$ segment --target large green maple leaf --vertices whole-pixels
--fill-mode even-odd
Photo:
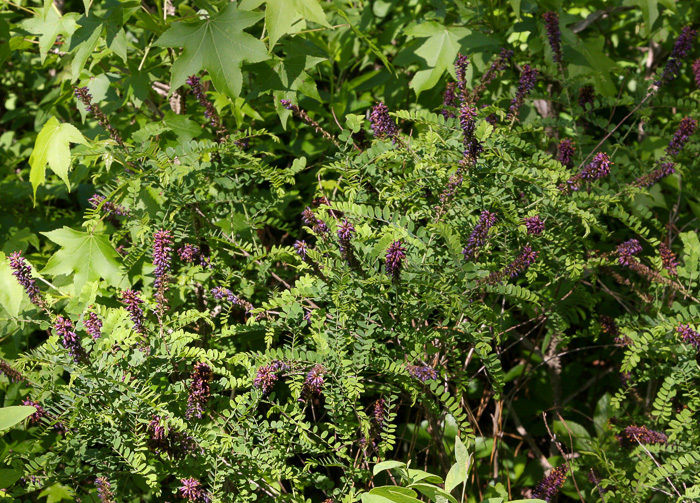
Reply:
[[[244,61],[259,62],[269,58],[265,44],[242,30],[253,25],[262,18],[263,14],[238,9],[234,3],[228,3],[221,12],[209,19],[192,23],[175,22],[157,41],[155,45],[166,47],[182,47],[183,51],[172,66],[171,81],[171,90],[175,90],[184,84],[188,77],[197,74],[203,69],[208,71],[212,81],[217,90],[233,98],[239,96],[242,85],[242,74],[240,67]]]
[[[79,27],[77,21],[80,16],[75,13],[68,13],[63,17],[53,5],[50,4],[43,8],[36,10],[36,16],[27,19],[21,23],[22,27],[31,33],[39,36],[39,46],[41,62],[43,63],[46,57],[48,52],[53,46],[58,36],[61,35],[68,39]]]
[[[123,277],[120,271],[119,256],[105,235],[101,235],[79,231],[66,227],[54,231],[42,233],[52,241],[60,245],[61,249],[52,256],[41,273],[53,275],[73,275],[74,280],[75,292],[79,293],[87,282],[97,281],[103,277],[112,287],[119,287]]]

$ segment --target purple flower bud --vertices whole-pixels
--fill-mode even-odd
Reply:
[[[183,244],[177,251],[180,260],[186,263],[194,263],[200,255],[200,251],[198,247],[191,244]]]
[[[301,260],[306,260],[307,256],[308,247],[306,242],[302,240],[297,240],[293,245],[297,254],[303,259]]]
[[[32,303],[39,307],[44,307],[44,302],[35,280],[31,277],[31,267],[21,255],[21,252],[13,252],[10,256],[10,266],[13,270],[13,274],[16,278],[19,284],[23,286]]]
[[[678,128],[674,134],[673,138],[666,149],[666,154],[672,157],[676,156],[680,153],[684,146],[689,140],[691,135],[697,130],[697,121],[688,116],[681,120]]]
[[[359,268],[360,265],[355,256],[354,249],[352,243],[352,238],[356,231],[352,223],[345,219],[338,225],[337,236],[338,236],[339,248],[341,255],[352,268]]]
[[[9,363],[4,360],[0,359],[0,373],[6,375],[11,382],[15,382],[24,381],[24,378],[21,373],[12,367]]]
[[[429,366],[417,366],[409,364],[405,364],[409,373],[412,377],[421,381],[421,382],[425,382],[428,380],[436,380],[438,375],[436,370]]]
[[[538,69],[534,69],[525,63],[522,68],[522,72],[517,92],[511,103],[508,118],[511,119],[516,118],[519,110],[527,96],[534,87],[536,83],[538,73]]]
[[[115,503],[114,495],[111,489],[111,485],[106,477],[98,477],[95,481],[95,485],[97,488],[98,496],[101,503]]]
[[[154,287],[157,291],[155,296],[158,304],[162,307],[167,307],[167,300],[164,293],[168,290],[169,275],[171,267],[171,256],[172,250],[171,246],[173,242],[171,238],[171,232],[166,230],[159,230],[154,234],[153,247],[153,263],[155,267],[153,273],[155,277]]]
[[[386,409],[386,402],[383,398],[378,400],[374,403],[371,421],[376,425],[380,431],[384,426],[387,418],[386,417],[387,410]]]
[[[673,276],[677,275],[677,269],[678,263],[677,258],[675,254],[665,243],[661,242],[660,245],[660,256],[662,260],[662,264],[664,268]]]
[[[546,24],[546,29],[551,47],[553,52],[553,58],[556,63],[561,63],[563,59],[561,41],[561,33],[559,27],[559,19],[557,13],[550,11],[543,14],[543,18]]]
[[[571,166],[573,161],[573,157],[575,153],[575,148],[573,140],[569,139],[563,139],[559,144],[558,149],[559,153],[558,155],[558,159],[562,165],[569,167]]]
[[[578,103],[582,109],[586,110],[587,105],[591,105],[593,108],[595,98],[593,86],[589,85],[579,88]]]
[[[568,469],[567,465],[562,465],[552,470],[549,475],[544,478],[538,485],[532,493],[531,498],[534,499],[540,499],[547,502],[551,502],[564,484],[568,473]]]
[[[93,339],[97,339],[101,337],[101,333],[102,323],[96,313],[88,312],[83,319],[83,323],[86,331]]]
[[[193,438],[182,432],[170,428],[161,424],[161,418],[154,415],[147,428],[147,432],[149,436],[147,443],[150,449],[157,453],[163,453],[174,459],[182,459],[185,455],[202,451]]]
[[[210,389],[209,384],[213,377],[212,369],[205,363],[199,361],[194,367],[188,400],[188,408],[186,414],[186,419],[191,419],[192,417],[201,418],[205,407],[210,395]]]
[[[403,246],[403,242],[399,240],[392,243],[387,250],[385,257],[385,265],[386,273],[391,276],[394,283],[399,283],[401,268],[406,255],[406,250]]]
[[[481,214],[479,221],[474,228],[462,253],[467,260],[472,260],[475,256],[479,248],[485,244],[488,234],[489,229],[496,223],[497,218],[496,213],[492,213],[484,209]]]
[[[692,66],[692,70],[696,84],[700,87],[700,58],[696,60],[695,60]]]
[[[692,345],[696,349],[700,349],[700,334],[692,329],[690,327],[688,324],[680,324],[676,330],[680,338],[686,343]]]
[[[660,79],[654,83],[658,87],[669,83],[676,78],[680,71],[682,61],[692,49],[692,47],[697,31],[688,26],[683,28],[675,44],[670,57]]]
[[[301,395],[304,400],[312,396],[319,396],[322,391],[322,387],[324,383],[324,374],[326,370],[324,366],[320,364],[317,364],[309,371],[303,385]]]
[[[536,215],[532,217],[527,217],[524,219],[524,223],[527,229],[527,233],[530,235],[539,235],[543,233],[545,229],[545,226],[539,215]]]
[[[201,483],[196,479],[192,477],[181,479],[180,481],[182,485],[179,489],[179,491],[186,500],[190,503],[210,503],[211,499],[203,488]]]
[[[648,429],[646,426],[628,426],[620,433],[615,436],[621,446],[629,447],[633,447],[640,443],[644,445],[653,444],[665,444],[669,438],[664,433]]]
[[[637,262],[633,257],[633,256],[641,252],[642,248],[638,240],[636,239],[631,239],[617,246],[618,260],[619,264],[625,266],[630,266]]]
[[[383,138],[388,137],[394,139],[398,133],[398,129],[395,123],[389,115],[388,109],[384,103],[381,102],[374,106],[370,116],[371,127],[374,133],[377,138]]]
[[[61,337],[62,343],[65,348],[73,358],[76,363],[77,363],[86,356],[80,342],[79,338],[73,330],[73,325],[71,320],[58,315],[54,323],[54,328],[58,336]]]
[[[674,173],[675,173],[675,163],[671,162],[660,163],[659,168],[658,168],[651,172],[636,179],[634,185],[641,187],[649,187],[657,183],[664,178]]]
[[[122,292],[121,299],[120,299],[125,308],[129,313],[131,321],[132,321],[134,330],[141,335],[146,335],[146,330],[144,326],[144,314],[141,305],[143,302],[136,291],[130,289]]]

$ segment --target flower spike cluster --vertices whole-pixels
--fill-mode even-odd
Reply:
[[[301,393],[301,400],[303,401],[313,396],[320,396],[324,382],[324,374],[326,370],[324,366],[320,364],[317,364],[309,371],[304,382]]]
[[[111,201],[106,201],[105,197],[99,194],[95,194],[90,198],[88,199],[88,203],[94,208],[99,207],[102,203],[101,210],[108,215],[114,214],[120,216],[125,216],[129,214],[129,210],[125,207],[119,204],[115,203]]]
[[[436,369],[429,366],[418,366],[409,364],[405,364],[410,375],[414,378],[423,382],[430,380],[436,380],[438,376]]]
[[[184,499],[185,499],[190,503],[210,503],[211,500],[207,493],[203,488],[201,482],[193,477],[182,479],[180,481],[182,485],[179,489],[179,491]]]
[[[391,276],[394,283],[398,283],[400,280],[400,274],[403,263],[406,256],[406,251],[401,240],[392,242],[388,249],[385,256],[385,265],[386,273]]]
[[[218,135],[220,136],[226,132],[225,128],[222,126],[222,122],[212,102],[208,100],[203,90],[200,78],[192,74],[185,82],[191,87],[193,93],[203,108],[205,117],[210,120],[210,125],[216,130]]]
[[[561,63],[563,58],[561,42],[561,34],[559,26],[559,18],[556,12],[550,11],[544,13],[542,17],[544,19],[549,40],[549,42],[553,52],[553,58],[556,63]]]
[[[692,70],[695,81],[698,87],[700,87],[700,58],[696,60],[695,60],[692,66]]]
[[[272,389],[279,378],[279,374],[283,371],[287,371],[290,367],[282,361],[277,360],[268,365],[264,365],[259,367],[253,382],[253,386],[262,390],[263,395],[267,395]]]
[[[54,328],[57,334],[61,339],[64,348],[68,350],[74,361],[77,363],[85,357],[85,354],[79,338],[75,332],[71,320],[60,315],[58,315],[54,323]]]
[[[212,268],[213,266],[209,257],[197,246],[190,244],[184,244],[176,251],[181,261],[185,263],[193,264],[198,262],[203,267],[208,268]]]
[[[524,223],[527,229],[527,233],[530,235],[540,235],[545,231],[545,226],[539,215],[536,215],[532,217],[527,217],[524,219]]]
[[[665,444],[668,439],[667,435],[661,432],[651,430],[644,426],[628,426],[620,433],[616,435],[619,445],[626,447],[633,447],[640,443],[644,445],[655,444]]]
[[[489,229],[496,223],[497,218],[496,213],[492,213],[486,210],[481,213],[479,221],[474,228],[462,253],[467,260],[472,260],[475,256],[479,248],[485,244],[488,234]]]
[[[213,377],[212,369],[206,363],[200,362],[195,364],[190,387],[190,393],[188,399],[188,408],[186,412],[186,418],[191,419],[192,417],[201,418],[210,395],[210,388],[209,384]]]
[[[17,280],[20,285],[24,288],[32,303],[39,307],[44,307],[44,301],[35,280],[31,275],[31,268],[25,259],[21,256],[21,252],[13,252],[10,256],[10,266],[13,271],[12,274]]]
[[[582,185],[583,181],[587,181],[591,182],[609,175],[611,171],[610,166],[613,164],[606,153],[598,152],[594,157],[592,161],[577,174],[567,180],[565,184],[560,184],[559,189],[565,193],[569,193],[573,191],[578,191]]]
[[[465,102],[460,109],[460,126],[462,130],[463,136],[464,154],[463,163],[467,165],[474,165],[478,159],[479,154],[483,151],[483,146],[475,136],[477,111],[476,107],[472,106]]]
[[[120,299],[125,308],[128,312],[133,325],[134,330],[141,335],[146,335],[146,330],[144,324],[144,314],[141,306],[144,302],[136,291],[130,289],[122,292],[121,299]]]
[[[325,235],[329,230],[327,224],[321,219],[316,217],[313,211],[310,207],[306,207],[302,213],[302,219],[303,223],[312,228],[312,231],[316,234],[321,235]]]
[[[105,129],[113,140],[122,148],[126,148],[126,147],[121,136],[118,132],[110,123],[107,117],[98,105],[92,103],[92,97],[87,87],[77,87],[75,90],[75,95],[83,104],[87,112],[91,112],[97,120],[100,125]]]
[[[690,328],[689,324],[681,324],[676,329],[678,336],[686,343],[692,345],[695,349],[700,349],[700,333],[697,332]]]
[[[541,499],[547,502],[551,502],[558,493],[565,481],[568,474],[568,465],[561,465],[551,471],[549,475],[544,478],[538,485],[532,493],[532,499]]]
[[[696,120],[688,116],[682,119],[669,144],[665,150],[665,154],[658,162],[658,168],[651,172],[636,179],[634,185],[641,187],[649,187],[675,172],[675,163],[671,159],[678,156],[697,129],[698,124]]]
[[[578,102],[579,106],[586,111],[587,105],[591,105],[593,108],[595,98],[594,89],[592,85],[587,85],[579,88]]]
[[[677,276],[677,267],[679,264],[676,256],[674,252],[662,241],[659,248],[663,268],[667,270],[671,276]]]
[[[156,301],[162,309],[167,309],[167,299],[165,295],[168,289],[169,276],[171,268],[171,254],[173,250],[171,246],[173,243],[170,230],[159,230],[154,234],[153,247],[153,263],[155,267],[153,273],[155,277],[154,286],[156,290]]]
[[[530,67],[530,65],[525,64],[523,66],[518,88],[516,95],[511,102],[510,109],[508,116],[508,120],[512,120],[516,118],[519,110],[527,96],[534,87],[536,83],[538,72],[538,70]]]
[[[573,164],[573,157],[575,153],[576,149],[573,140],[569,139],[563,139],[559,144],[558,149],[559,153],[558,155],[558,159],[562,165],[569,167]]]
[[[17,382],[25,380],[21,373],[12,367],[9,363],[4,360],[0,359],[0,374],[4,374],[12,382]]]
[[[98,477],[95,481],[95,485],[97,488],[98,496],[101,503],[115,503],[114,495],[111,489],[111,485],[109,481],[106,477]]]
[[[693,43],[698,31],[688,26],[683,28],[675,44],[668,62],[659,80],[654,83],[659,87],[669,83],[677,77],[680,71],[682,62],[687,56],[692,49]]]
[[[95,340],[100,338],[101,336],[102,323],[96,313],[92,312],[88,312],[84,317],[83,322],[86,332]]]
[[[377,138],[390,138],[393,140],[398,136],[398,128],[393,120],[389,115],[388,109],[384,103],[381,102],[374,106],[370,115],[371,128]]]

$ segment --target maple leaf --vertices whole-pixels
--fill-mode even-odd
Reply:
[[[34,148],[29,159],[30,167],[30,181],[33,187],[36,205],[36,190],[45,180],[45,169],[47,164],[64,182],[70,191],[70,186],[68,178],[68,172],[71,164],[70,143],[86,144],[86,140],[77,128],[70,124],[65,123],[61,124],[55,117],[51,117],[42,128],[37,137]]]
[[[46,237],[62,247],[50,259],[41,273],[53,275],[73,275],[75,292],[81,292],[84,285],[88,282],[96,281],[103,277],[111,286],[118,287],[123,278],[120,269],[119,256],[105,235],[101,235],[79,231],[66,227],[49,232],[42,232]]]
[[[266,29],[269,34],[268,44],[271,50],[280,37],[291,32],[291,27],[297,20],[302,19],[314,22],[324,26],[330,26],[328,22],[325,14],[318,0],[243,0],[241,3],[241,9],[250,10],[256,8],[264,2],[266,4],[265,11],[265,25]]]
[[[232,98],[237,97],[241,91],[242,75],[240,68],[243,62],[260,62],[269,58],[265,44],[242,30],[253,25],[262,18],[263,14],[238,9],[234,3],[229,3],[219,13],[209,19],[192,23],[175,22],[154,44],[163,47],[182,47],[183,51],[172,66],[171,81],[171,92],[181,87],[189,76],[198,74],[202,69],[207,70],[216,89]]]
[[[44,8],[36,10],[37,15],[22,22],[21,26],[29,32],[35,35],[39,35],[39,46],[41,62],[43,63],[49,50],[52,48],[58,36],[61,35],[68,39],[79,27],[77,21],[80,15],[73,13],[68,13],[64,16],[61,16],[53,5],[48,5]]]

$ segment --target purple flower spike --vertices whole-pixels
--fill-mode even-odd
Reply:
[[[12,382],[17,382],[25,380],[21,373],[12,367],[9,363],[4,360],[0,359],[0,374],[4,374]]]
[[[401,268],[406,255],[406,250],[403,246],[403,242],[399,240],[393,242],[389,247],[386,253],[385,258],[386,263],[385,265],[386,273],[391,276],[394,283],[399,283]]]
[[[163,308],[167,307],[167,300],[164,293],[168,290],[169,275],[171,267],[171,254],[173,250],[171,246],[173,243],[171,236],[171,232],[166,230],[159,230],[154,234],[153,249],[153,263],[155,267],[153,273],[155,277],[154,287],[157,291],[155,296],[158,304]]]
[[[107,117],[98,105],[92,103],[92,98],[87,87],[79,87],[75,89],[75,96],[82,102],[85,107],[86,111],[92,113],[102,127],[107,131],[110,136],[121,148],[125,148],[125,145],[120,135],[114,127],[110,123]]]
[[[360,265],[355,256],[354,249],[352,243],[352,238],[356,231],[352,223],[345,219],[339,224],[337,232],[340,254],[350,266],[357,269]]]
[[[95,481],[95,485],[97,488],[98,496],[101,503],[115,503],[114,495],[111,489],[111,485],[106,477],[98,477]]]
[[[497,59],[492,63],[489,69],[481,78],[481,84],[484,86],[488,85],[496,76],[500,72],[505,69],[508,63],[513,55],[513,51],[502,48]]]
[[[546,24],[546,29],[551,47],[553,52],[553,58],[556,63],[561,63],[563,59],[561,41],[561,33],[559,27],[559,19],[557,13],[550,11],[543,14],[543,18]]]
[[[697,31],[688,26],[683,28],[675,44],[668,62],[662,73],[661,79],[655,82],[655,86],[661,86],[669,83],[677,77],[680,71],[682,62],[691,50]]]
[[[644,426],[628,426],[620,433],[615,436],[621,446],[629,447],[633,447],[640,443],[644,445],[653,444],[665,444],[669,438],[662,432],[651,430]]]
[[[429,366],[417,366],[409,364],[405,364],[409,373],[412,377],[421,381],[421,382],[425,382],[428,380],[436,380],[438,375],[436,370]]]
[[[517,92],[511,103],[508,118],[511,119],[516,118],[519,110],[527,96],[534,87],[536,83],[538,72],[538,70],[530,67],[529,65],[525,64],[522,68],[522,72]]]
[[[211,499],[203,488],[201,482],[193,477],[182,479],[180,481],[182,485],[179,489],[183,499],[187,499],[188,503],[210,503]]]
[[[48,417],[48,414],[42,406],[37,402],[33,401],[29,399],[25,399],[22,403],[26,406],[32,406],[36,408],[36,412],[29,416],[29,424],[39,424],[44,417]]]
[[[225,299],[233,303],[237,303],[238,299],[229,289],[222,287],[214,287],[211,292],[213,297],[217,300],[221,300]]]
[[[102,204],[101,209],[108,215],[114,214],[121,216],[125,216],[129,214],[129,210],[125,207],[119,204],[109,201],[105,201],[105,197],[99,194],[95,194],[87,200],[93,208],[96,208]]]
[[[602,178],[610,174],[610,165],[613,164],[609,159],[608,155],[602,152],[595,155],[592,162],[585,168],[581,171],[581,177],[586,180],[592,181]]]
[[[377,138],[384,138],[386,137],[394,139],[398,133],[398,129],[394,121],[389,115],[388,109],[384,103],[381,102],[374,106],[370,116],[371,127],[374,133]]]
[[[637,261],[632,257],[642,251],[642,247],[637,239],[631,239],[617,246],[618,260],[619,264],[625,266],[629,266],[635,263]]]
[[[317,364],[309,371],[303,385],[301,395],[303,400],[304,400],[312,396],[320,396],[324,382],[324,374],[326,370],[324,366],[320,364]]]
[[[188,408],[186,414],[186,419],[191,419],[192,417],[201,418],[205,407],[210,395],[210,389],[209,384],[213,377],[212,369],[205,363],[200,362],[195,364],[190,387],[190,393],[188,399]]]
[[[306,242],[302,240],[297,240],[293,245],[297,254],[305,261],[307,257],[307,255],[308,247]]]
[[[673,138],[666,149],[666,154],[672,157],[674,157],[678,155],[689,140],[691,135],[696,131],[698,125],[696,120],[688,116],[682,119],[677,130],[676,131]]]
[[[10,256],[10,266],[13,271],[13,276],[15,276],[19,284],[23,286],[32,303],[39,307],[44,307],[44,302],[41,293],[36,283],[36,280],[31,277],[31,268],[25,259],[21,256],[21,252],[13,252]]]
[[[573,161],[573,157],[575,153],[575,145],[572,139],[563,139],[559,144],[558,151],[559,149],[558,159],[562,165],[569,167],[571,166]]]
[[[547,502],[551,502],[564,484],[565,481],[568,474],[568,465],[562,465],[552,470],[549,475],[544,478],[538,485],[532,493],[531,499],[540,499]]]
[[[485,244],[488,234],[489,229],[496,223],[497,218],[496,213],[492,213],[484,209],[481,214],[479,221],[473,230],[468,240],[467,245],[463,250],[462,253],[465,257],[465,259],[470,260],[474,258],[479,248]]]
[[[85,355],[78,336],[73,330],[73,325],[71,320],[58,315],[54,323],[54,328],[58,336],[61,337],[62,343],[65,349],[67,349],[69,353],[77,364]]]
[[[223,133],[221,120],[212,102],[208,100],[201,84],[201,80],[199,77],[192,75],[185,81],[192,89],[193,93],[203,108],[205,117],[209,120],[212,127],[218,130],[217,132]]]
[[[458,104],[456,94],[455,96],[455,91],[456,83],[451,82],[446,85],[443,97],[443,108],[441,112],[446,119],[455,117],[454,113],[450,111],[448,107],[456,108]]]
[[[478,159],[479,154],[483,151],[483,147],[475,136],[477,108],[469,105],[465,101],[460,110],[460,124],[463,134],[464,156],[464,162],[468,165],[474,165]]]
[[[537,215],[532,217],[528,217],[524,219],[524,223],[527,229],[527,233],[530,235],[540,235],[544,232],[545,228],[544,222],[541,219],[539,215]]]
[[[700,86],[700,58],[696,60],[695,60],[692,66],[692,70],[694,77],[696,83],[699,88]]]
[[[692,345],[695,349],[700,349],[700,334],[692,329],[686,324],[681,324],[676,328],[677,333],[682,340],[686,343]]]
[[[679,265],[675,254],[665,243],[661,242],[660,245],[660,254],[662,261],[663,268],[667,270],[669,274],[674,276],[677,275],[677,266]]]
[[[132,321],[134,330],[141,335],[145,335],[146,331],[144,325],[144,314],[141,305],[143,302],[136,291],[128,289],[122,292],[121,300],[129,314]]]
[[[660,163],[659,168],[658,168],[652,172],[637,178],[634,184],[639,187],[648,187],[652,186],[671,174],[675,173],[675,163],[671,162]]]
[[[278,379],[277,371],[273,365],[266,365],[258,368],[256,376],[253,382],[253,386],[262,390],[263,395],[267,395],[271,390]]]
[[[457,59],[455,63],[455,71],[457,79],[457,86],[459,90],[459,101],[464,102],[466,98],[466,73],[469,63],[467,56],[460,53],[458,53]]]
[[[292,104],[290,100],[282,99],[280,99],[280,102],[284,108],[288,110],[292,110]]]
[[[320,235],[325,235],[329,230],[325,222],[321,219],[316,217],[313,211],[310,207],[306,207],[302,214],[302,220],[306,225],[311,227],[313,232]]]
[[[86,331],[93,339],[97,339],[101,337],[101,333],[102,323],[96,313],[90,312],[85,315],[83,322]]]

